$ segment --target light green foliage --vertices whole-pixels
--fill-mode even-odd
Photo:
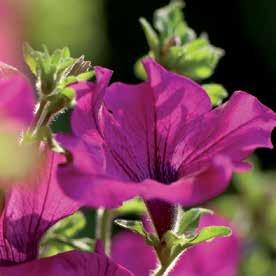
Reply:
[[[185,212],[183,211],[181,212],[179,220],[179,223],[175,231],[177,234],[178,235],[194,235],[195,232],[197,227],[198,227],[199,220],[202,214],[213,214],[213,211],[209,210],[210,209],[198,208],[193,208]]]
[[[153,25],[158,31],[160,35],[160,40],[163,45],[169,40],[174,37],[180,40],[178,44],[184,44],[195,39],[196,36],[194,31],[190,28],[188,26],[184,18],[182,10],[184,6],[184,2],[180,1],[170,1],[172,2],[168,5],[159,9],[154,12],[153,21]]]
[[[210,241],[217,237],[225,237],[231,235],[231,229],[227,227],[223,226],[210,226],[202,228],[199,232],[194,228],[197,228],[200,215],[205,213],[209,213],[209,210],[199,209],[191,209],[194,211],[189,211],[188,210],[189,214],[181,216],[179,225],[182,225],[175,231],[169,230],[164,234],[159,243],[155,247],[161,266],[161,270],[165,271],[169,270],[171,266],[175,263],[180,255],[190,247],[206,241]],[[190,230],[188,235],[183,233],[186,231],[183,229]]]
[[[198,81],[206,79],[212,75],[220,57],[221,57],[223,53],[221,50],[217,49],[210,45],[208,38],[206,36],[202,36],[198,38],[189,42],[184,45],[178,46],[178,45],[170,47],[164,57],[167,68],[171,70],[189,77],[193,79]]]
[[[227,227],[223,226],[210,226],[203,228],[196,237],[188,241],[189,246],[204,242],[205,241],[209,241],[215,238],[220,236],[225,237],[230,236],[232,233],[231,229]]]
[[[143,237],[148,244],[154,246],[158,244],[158,240],[157,236],[153,234],[146,231],[142,222],[137,220],[130,220],[116,219],[115,222],[118,225],[135,233],[138,234]]]
[[[146,55],[152,57],[169,70],[173,71],[191,78],[197,81],[201,81],[211,77],[220,59],[224,54],[223,50],[216,47],[211,44],[206,34],[202,34],[198,38],[195,33],[186,23],[182,10],[184,3],[181,1],[172,1],[170,4],[155,11],[153,18],[153,28],[151,25],[145,18],[141,18],[140,22],[144,31],[149,47],[149,53]],[[220,85],[210,84],[207,90],[212,101],[213,105],[218,105],[227,95],[226,90]],[[141,64],[141,58],[135,65],[134,69],[137,76],[142,79],[146,78],[145,72]]]
[[[224,98],[225,98],[229,95],[228,94],[226,90],[222,85],[214,83],[209,83],[211,84],[207,84],[203,85],[203,87],[209,96],[213,105],[216,106],[221,104]]]
[[[75,82],[79,80],[88,79],[93,75],[89,72],[90,66],[90,62],[85,62],[83,56],[77,59],[71,57],[69,48],[65,47],[65,48],[55,50],[51,55],[45,45],[43,51],[37,51],[33,49],[28,44],[24,44],[24,55],[25,61],[36,78],[36,85],[37,91],[40,96],[45,95],[50,95],[57,94],[64,89],[70,84]],[[68,93],[63,93],[66,98]],[[72,95],[69,97],[72,98]]]
[[[133,221],[135,220],[130,221],[130,220],[117,219],[116,218],[115,223],[122,227],[130,230],[140,235],[145,237],[146,235],[146,233],[144,229],[143,223],[140,221]]]
[[[56,50],[50,54],[46,46],[43,47],[43,51],[37,51],[27,44],[24,44],[24,56],[26,63],[35,77],[36,89],[39,97],[39,101],[35,115],[34,125],[23,135],[25,140],[45,140],[49,143],[51,149],[60,152],[60,150],[68,157],[66,150],[61,147],[57,147],[58,143],[54,141],[50,127],[54,117],[73,105],[75,101],[75,90],[70,85],[76,82],[90,79],[94,74],[94,72],[90,71],[91,64],[89,61],[85,61],[83,56],[76,58],[72,58],[68,47]]]
[[[205,214],[210,214],[214,213],[210,210],[202,208],[193,208],[185,212],[181,209],[178,210],[179,212],[177,225],[174,230],[167,231],[162,237],[158,237],[156,234],[147,232],[144,227],[143,223],[141,221],[133,220],[125,220],[119,219],[115,220],[115,223],[122,227],[142,236],[144,238],[145,242],[154,247],[160,262],[162,273],[170,268],[170,267],[177,259],[183,251],[188,250],[189,247],[196,245],[205,241],[209,241],[220,236],[227,236],[231,235],[231,229],[223,226],[211,226],[205,227],[198,231],[198,226],[200,217]]]
[[[144,201],[140,198],[135,198],[124,202],[124,204],[120,207],[118,208],[113,211],[115,216],[122,216],[132,214],[143,216],[146,212],[146,207]]]
[[[46,235],[43,239],[41,243],[41,256],[45,257],[46,256],[50,256],[54,255],[58,253],[64,252],[76,249],[87,251],[92,251],[94,246],[94,241],[89,238],[83,238],[79,237],[79,232],[85,227],[86,223],[85,216],[80,212],[75,213],[75,214],[64,219],[59,222],[48,231]]]

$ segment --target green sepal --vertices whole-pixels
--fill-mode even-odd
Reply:
[[[140,18],[139,21],[142,27],[144,32],[150,49],[154,54],[157,58],[159,55],[160,48],[159,45],[159,39],[157,34],[152,27],[148,21],[144,18]]]
[[[205,84],[202,86],[206,91],[211,100],[213,106],[217,106],[221,104],[223,101],[228,95],[227,91],[222,85],[214,83],[209,83],[211,84]]]
[[[24,59],[30,70],[36,77],[37,75],[37,65],[36,54],[34,50],[32,48],[28,43],[24,43],[23,48],[23,53]]]
[[[179,216],[177,227],[175,230],[176,234],[180,236],[181,235],[189,236],[194,235],[199,223],[199,221],[202,215],[207,214],[213,214],[213,211],[208,209],[202,208],[193,208],[187,211],[182,211]]]
[[[231,235],[231,229],[227,227],[221,226],[211,226],[203,228],[198,234],[191,238],[188,238],[183,235],[179,236],[171,230],[167,231],[163,236],[159,244],[155,248],[158,257],[160,261],[162,271],[166,272],[171,267],[173,263],[175,263],[180,255],[190,247],[203,242],[212,240],[216,237],[225,237]]]
[[[136,76],[140,79],[145,80],[147,79],[147,75],[143,65],[142,62],[143,59],[149,57],[154,58],[154,56],[152,52],[148,52],[150,53],[147,56],[143,56],[143,57],[137,60],[134,66],[134,72]]]
[[[153,246],[157,245],[159,241],[157,236],[151,233],[147,232],[144,228],[143,223],[140,221],[134,220],[130,220],[116,219],[114,222],[118,225],[126,229],[130,230],[135,233],[138,234],[144,238],[146,242],[147,243],[152,246]]]
[[[80,81],[86,81],[91,79],[95,76],[95,72],[93,71],[89,71],[82,73],[77,76],[77,80]]]
[[[205,35],[200,37],[182,46],[178,46],[170,47],[166,56],[165,63],[169,69],[189,77],[195,80],[204,80],[212,75],[219,60],[223,56],[224,52],[223,50],[215,47],[210,44],[208,39]]]
[[[68,85],[74,82],[82,80],[86,80],[92,77],[93,73],[90,71],[91,67],[91,63],[89,61],[85,61],[83,56],[76,58],[71,57],[69,48],[65,47],[61,49],[56,49],[51,55],[46,46],[43,45],[43,51],[37,51],[33,49],[27,44],[25,44],[23,49],[25,60],[31,71],[35,75],[36,79],[36,85],[38,93],[42,96],[48,95],[52,95],[57,93]]]
[[[191,78],[195,80],[200,81],[210,77],[213,73],[220,59],[224,55],[224,51],[211,45],[206,34],[197,37],[195,33],[187,24],[184,18],[182,9],[184,5],[183,1],[172,1],[170,4],[155,11],[153,21],[154,30],[147,21],[144,21],[143,27],[146,28],[154,39],[151,39],[151,46],[149,42],[152,57],[159,63],[169,70],[173,71]],[[138,78],[146,79],[141,63],[138,61],[135,65],[135,73]],[[158,42],[158,51],[156,50],[157,40]]]
[[[189,28],[186,22],[185,22],[182,10],[185,5],[183,1],[172,1],[170,4],[155,11],[153,18],[153,24],[156,29],[159,32],[162,43],[167,41],[174,37],[178,38],[181,44],[187,43],[195,38],[195,34],[193,30]]]
[[[48,99],[50,103],[48,109],[49,114],[51,114],[53,115],[69,107],[74,103],[76,91],[72,88],[63,88],[65,89],[61,89],[59,93],[53,95],[48,97],[47,99]]]
[[[83,230],[86,224],[85,216],[81,212],[77,212],[77,213],[62,220],[53,226],[47,233],[43,239],[41,243],[41,256],[44,257],[51,256],[63,252],[76,249],[78,250],[87,251],[91,252],[94,247],[94,243],[95,243],[93,239],[84,237],[80,237],[79,233]]]
[[[232,231],[229,227],[223,226],[209,226],[201,229],[201,231],[193,238],[187,241],[186,246],[190,246],[198,244],[206,241],[210,241],[217,237],[226,237],[231,236],[232,232]]]
[[[122,206],[114,210],[116,216],[122,216],[130,214],[143,215],[146,213],[146,207],[143,200],[139,198],[135,198],[124,202]]]

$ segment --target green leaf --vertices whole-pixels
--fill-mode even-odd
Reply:
[[[143,200],[139,198],[134,198],[134,199],[124,202],[124,204],[120,207],[115,210],[115,214],[119,216],[130,214],[142,215],[146,213],[146,208]]]
[[[187,243],[189,246],[198,244],[205,241],[209,241],[215,238],[216,237],[226,237],[231,235],[232,233],[231,229],[229,227],[221,226],[209,226],[203,228],[198,235]]]
[[[118,225],[133,232],[142,236],[148,244],[152,246],[156,245],[159,241],[156,235],[149,233],[145,230],[142,222],[140,221],[134,220],[130,220],[116,219],[114,222]]]
[[[83,56],[76,58],[71,57],[69,49],[65,47],[61,49],[56,49],[51,55],[46,47],[47,46],[43,45],[43,51],[38,51],[34,50],[27,44],[25,44],[23,49],[24,51],[25,60],[30,69],[36,77],[36,85],[38,92],[41,96],[46,95],[51,95],[61,91],[74,81],[87,80],[93,76],[93,72],[90,71],[90,67],[91,63],[89,61],[85,61]],[[70,78],[72,75],[75,79]]]
[[[211,45],[206,35],[204,34],[197,38],[195,32],[189,27],[184,18],[182,9],[184,5],[183,1],[172,1],[170,4],[155,11],[153,19],[153,25],[157,32],[152,27],[148,22],[142,19],[142,25],[146,34],[151,51],[151,55],[162,65],[169,70],[173,71],[199,81],[209,78],[213,73],[220,59],[223,55],[224,51]],[[139,61],[135,65],[135,74],[142,79],[146,79],[145,73]],[[217,98],[215,103],[220,102]]]
[[[78,82],[78,78],[74,76],[68,76],[63,82],[63,86],[65,86],[65,87],[77,82]]]
[[[219,236],[229,236],[231,233],[231,229],[223,226],[210,226],[202,229],[199,234],[192,238],[188,240],[184,235],[180,236],[176,234],[170,230],[165,233],[162,238],[160,242],[155,247],[156,252],[161,264],[163,271],[166,271],[170,267],[172,263],[176,262],[180,255],[190,247],[202,242],[211,240]]]
[[[134,72],[136,76],[137,77],[142,80],[146,80],[147,79],[147,75],[143,65],[142,62],[143,59],[147,57],[153,57],[153,54],[150,52],[148,56],[144,56],[138,60],[137,61],[134,66]]]
[[[152,27],[145,18],[140,18],[139,20],[145,34],[150,50],[157,56],[159,56],[159,40],[158,36]]]
[[[198,208],[195,208],[191,209],[182,213],[179,219],[179,223],[177,228],[176,230],[176,234],[179,235],[184,235],[182,234],[189,235],[194,235],[194,233],[197,227],[201,216],[205,214],[213,214],[213,211],[209,210],[210,209]]]
[[[62,234],[68,237],[70,237],[75,236],[78,232],[82,230],[86,224],[86,222],[85,217],[82,212],[76,212],[75,214],[68,217],[62,220],[56,224],[51,228],[51,232],[57,233],[58,234]]]
[[[91,79],[95,76],[95,72],[93,71],[87,71],[89,72],[85,72],[78,75],[77,78],[78,81],[86,81]]]
[[[52,227],[50,229],[44,237],[41,243],[41,251],[40,255],[44,257],[54,255],[63,252],[77,249],[78,250],[90,251],[91,252],[94,246],[94,242],[92,239],[85,237],[79,237],[79,233],[83,230],[86,224],[85,216],[81,212],[77,212],[77,213],[62,220],[56,224]]]
[[[176,46],[169,49],[167,57],[165,61],[169,69],[170,69],[179,73],[187,76],[195,80],[202,80],[207,78],[212,75],[219,60],[223,56],[224,52],[222,50],[211,45],[210,44],[207,38],[203,36],[188,43],[183,46]]]
[[[130,220],[116,219],[115,222],[118,225],[124,228],[132,231],[144,237],[146,237],[146,231],[144,229],[143,223],[140,221],[134,220]]]
[[[23,49],[23,54],[25,62],[28,66],[32,73],[36,76],[37,74],[37,67],[36,54],[34,50],[33,50],[29,44],[25,43],[24,42]]]
[[[193,30],[190,29],[184,19],[182,10],[184,6],[184,2],[180,1],[174,1],[170,3],[170,4],[155,11],[153,20],[155,28],[159,31],[161,40],[164,43],[172,38],[177,37],[181,42],[181,44],[188,42],[195,38],[195,34]]]
[[[206,91],[210,98],[213,106],[216,106],[221,104],[224,99],[228,96],[228,94],[226,90],[222,85],[214,83],[209,83],[211,84],[207,84],[203,85],[203,87]]]
[[[66,88],[62,90],[61,94],[64,96],[71,102],[75,99],[75,95],[76,93],[74,89],[72,88]]]

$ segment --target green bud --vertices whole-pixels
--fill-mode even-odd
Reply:
[[[207,84],[203,85],[203,87],[206,91],[210,98],[213,105],[214,106],[220,105],[224,99],[228,96],[228,94],[225,88],[221,85],[220,84],[210,83],[211,84]]]
[[[150,50],[148,54],[143,57],[149,56],[153,57],[159,63],[169,70],[173,71],[191,78],[197,81],[201,81],[210,77],[213,73],[220,59],[224,54],[223,50],[211,45],[206,35],[201,35],[197,37],[194,31],[190,28],[185,20],[183,13],[184,1],[172,1],[169,5],[156,10],[153,17],[153,26],[143,18],[140,21],[146,37]],[[226,91],[221,87],[207,86],[208,90],[213,90],[210,92],[213,105],[218,105],[226,95]],[[145,72],[141,63],[141,58],[136,63],[134,69],[136,76],[142,79],[146,79]]]

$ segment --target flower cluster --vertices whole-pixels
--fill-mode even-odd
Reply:
[[[252,168],[247,159],[257,148],[272,148],[271,133],[276,124],[276,114],[253,96],[243,91],[236,91],[222,104],[227,92],[221,85],[212,83],[201,85],[195,81],[202,81],[211,76],[224,51],[210,44],[206,36],[197,36],[184,20],[181,2],[173,1],[170,5],[157,10],[154,15],[153,26],[144,19],[140,20],[150,48],[147,56],[136,63],[134,72],[145,81],[134,85],[118,82],[110,83],[113,71],[99,66],[94,67],[82,57],[72,58],[68,48],[59,49],[50,54],[45,46],[42,52],[36,51],[26,44],[24,48],[24,58],[35,80],[34,85],[17,69],[0,62],[0,206],[0,275],[41,275],[150,276],[208,276],[237,276],[240,257],[241,239],[232,223],[208,209],[199,206],[220,195],[226,190],[234,173],[244,172]],[[91,244],[78,242],[62,237],[61,241],[73,249],[69,251],[61,250],[55,255],[42,254],[48,237],[55,234],[55,227],[77,213],[81,214],[83,207],[94,209],[97,214],[95,237]],[[55,117],[71,108],[70,119],[71,133],[53,132],[52,124]],[[128,230],[113,234],[112,222]],[[128,214],[138,216],[140,220],[128,220]],[[8,13],[8,8],[0,5],[0,9]]]
[[[115,83],[109,86],[112,71],[96,66],[96,82],[80,82],[71,86],[77,91],[76,102],[71,118],[72,134],[57,134],[55,142],[66,151],[56,152],[50,140],[34,137],[33,143],[37,146],[42,162],[34,175],[26,180],[20,181],[8,187],[2,186],[1,200],[2,204],[0,236],[0,271],[2,275],[54,275],[62,273],[66,275],[76,275],[84,273],[91,275],[148,275],[155,267],[158,262],[165,264],[169,255],[163,245],[164,241],[168,243],[168,233],[178,240],[182,247],[169,263],[170,267],[179,259],[170,275],[234,275],[237,267],[239,242],[235,233],[229,238],[220,238],[209,244],[202,244],[189,249],[190,246],[215,236],[204,237],[199,234],[189,239],[189,234],[185,234],[185,243],[180,237],[182,226],[177,228],[176,210],[178,205],[188,208],[202,203],[222,193],[228,185],[233,172],[247,170],[251,167],[245,160],[257,147],[271,147],[270,134],[276,123],[276,115],[252,96],[244,92],[235,92],[228,102],[212,110],[210,99],[204,89],[190,79],[168,71],[151,59],[145,59],[144,64],[148,77],[146,81],[137,85]],[[73,251],[38,260],[40,240],[47,230],[58,221],[74,213],[83,206],[113,208],[134,197],[141,197],[144,201],[154,226],[152,231],[143,230],[147,240],[153,247],[146,245],[141,237],[128,233],[122,233],[114,237],[111,249],[111,259],[105,255],[98,240],[94,253]],[[15,127],[32,130],[33,122],[37,122],[32,88],[25,77],[14,68],[1,64],[0,86],[1,94],[0,119],[21,122]],[[219,225],[230,225],[223,220],[209,214],[202,217],[196,232],[201,233],[210,226]],[[172,229],[177,229],[179,235],[173,235]],[[71,159],[67,158],[66,152],[70,153]]]

